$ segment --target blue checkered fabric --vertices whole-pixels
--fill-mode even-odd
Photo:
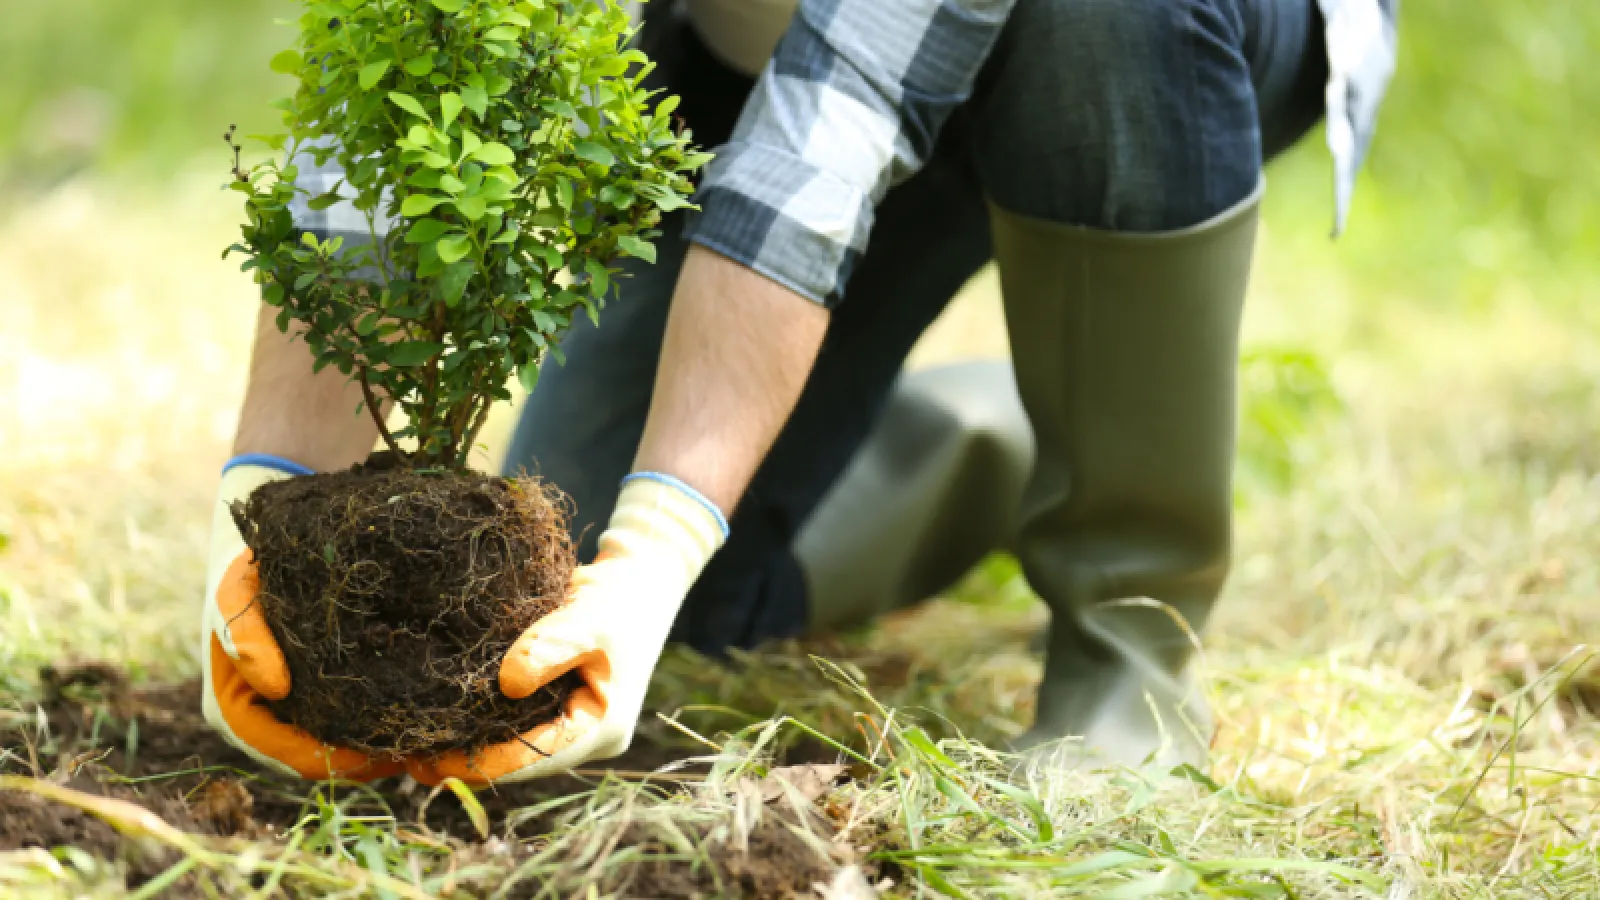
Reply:
[[[730,142],[719,150],[696,199],[703,210],[690,225],[689,238],[740,262],[821,304],[837,302],[872,228],[874,208],[888,189],[913,175],[928,158],[943,122],[967,97],[1016,0],[801,0],[797,15],[762,74]],[[1335,161],[1336,232],[1344,227],[1355,178],[1373,134],[1378,106],[1395,66],[1395,0],[1319,0],[1326,21],[1331,74],[1328,90],[1328,140]]]
[[[691,224],[689,238],[745,264],[814,301],[830,303],[840,296],[855,262],[865,250],[876,204],[889,189],[922,168],[948,115],[968,98],[975,78],[1014,5],[1014,0],[802,0],[794,19],[756,85],[732,137],[709,168],[696,201],[703,209]]]

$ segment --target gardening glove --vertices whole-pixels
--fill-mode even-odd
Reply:
[[[566,604],[529,627],[509,651],[500,668],[500,690],[513,699],[525,698],[567,672],[577,670],[582,680],[559,719],[526,732],[521,738],[471,754],[455,752],[428,760],[408,760],[408,771],[420,782],[433,785],[451,776],[473,785],[518,781],[564,773],[586,761],[616,757],[629,747],[653,671],[678,611],[690,587],[728,534],[726,520],[715,505],[678,479],[653,473],[636,473],[625,480],[607,530],[601,535],[596,562],[574,571]]]
[[[290,692],[290,671],[256,601],[260,590],[259,575],[229,510],[234,502],[246,499],[259,485],[311,471],[289,461],[262,455],[236,457],[224,469],[214,514],[201,634],[204,717],[228,742],[268,769],[317,780],[333,777],[368,780],[398,773],[403,768],[398,762],[381,762],[356,751],[325,745],[301,729],[278,720],[265,702],[284,698]]]

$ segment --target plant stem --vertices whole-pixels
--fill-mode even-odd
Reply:
[[[399,461],[406,462],[406,457],[397,444],[388,428],[372,390],[365,366],[358,366],[358,379],[363,392],[364,404],[375,424],[383,441]]]
[[[383,243],[377,236],[375,220],[376,216],[376,210],[365,211],[365,216],[368,226],[369,235],[374,247],[374,256],[378,264],[379,272],[383,285],[386,289],[390,287],[390,279],[387,269],[387,261]]]
[[[419,415],[414,419],[417,435],[419,456],[430,461],[428,447],[433,431],[438,398],[440,355],[435,355],[426,362],[426,377],[422,387],[423,405]],[[445,306],[437,300],[434,304],[432,321],[426,330],[426,337],[431,340],[443,344],[445,325]]]
[[[483,399],[482,403],[471,426],[466,435],[457,462],[457,468],[466,469],[471,450],[487,421],[494,402],[494,397],[486,395]]]

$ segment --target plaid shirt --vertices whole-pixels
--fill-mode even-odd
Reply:
[[[702,210],[690,227],[689,238],[736,260],[815,301],[829,305],[837,301],[857,259],[865,250],[877,203],[890,188],[912,176],[927,160],[943,122],[966,98],[1016,0],[801,0],[796,17],[762,74],[731,139],[711,165],[697,198]],[[1318,0],[1327,21],[1331,76],[1328,88],[1328,139],[1335,161],[1336,233],[1344,227],[1355,177],[1371,140],[1378,106],[1395,64],[1393,0]]]
[[[909,178],[927,161],[944,120],[965,100],[1016,0],[801,0],[796,17],[758,81],[731,140],[711,165],[696,199],[703,209],[690,226],[689,238],[734,259],[818,303],[833,304],[866,246],[877,204],[891,187]],[[1395,0],[1319,0],[1326,21],[1330,74],[1327,95],[1327,140],[1335,162],[1336,234],[1344,228],[1355,179],[1373,135],[1378,107],[1396,62]],[[366,217],[345,202],[312,212],[301,198],[293,209],[298,226],[322,236],[342,235],[350,247],[370,241]],[[297,182],[314,196],[330,190],[344,174],[331,158],[323,167],[302,156]],[[380,220],[375,231],[386,235],[390,223]]]

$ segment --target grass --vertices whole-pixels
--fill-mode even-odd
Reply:
[[[143,810],[83,792],[71,778],[31,780],[26,741],[0,751],[1,790],[39,792],[138,834],[165,868],[129,886],[128,865],[70,849],[0,854],[0,894],[8,896],[155,896],[167,888],[225,896],[629,895],[659,867],[726,860],[741,847],[789,833],[823,870],[846,872],[829,896],[858,896],[865,879],[894,896],[1576,898],[1600,895],[1600,663],[1586,646],[1600,631],[1600,445],[1594,441],[1600,366],[1591,311],[1599,279],[1579,268],[1472,282],[1483,295],[1468,308],[1405,296],[1407,287],[1348,274],[1337,250],[1297,239],[1293,212],[1272,212],[1250,314],[1244,470],[1235,571],[1207,641],[1202,673],[1221,725],[1208,771],[1075,773],[998,750],[1028,722],[1038,661],[1029,648],[1043,615],[1008,560],[993,559],[950,596],[859,636],[750,654],[728,669],[674,651],[658,671],[645,737],[705,758],[700,765],[648,778],[594,773],[582,790],[515,812],[487,811],[491,841],[448,836],[385,798],[348,785],[298,786],[293,822],[274,834],[222,839],[180,830]],[[215,252],[234,212],[205,176],[149,196],[77,179],[19,209],[0,229],[0,704],[0,723],[45,744],[32,713],[40,666],[74,656],[105,660],[148,682],[192,676],[191,646],[212,494],[243,383],[253,290]],[[924,345],[918,362],[1002,349],[989,282],[981,279]],[[848,762],[850,777],[817,793],[786,781],[781,763],[804,757]]]

